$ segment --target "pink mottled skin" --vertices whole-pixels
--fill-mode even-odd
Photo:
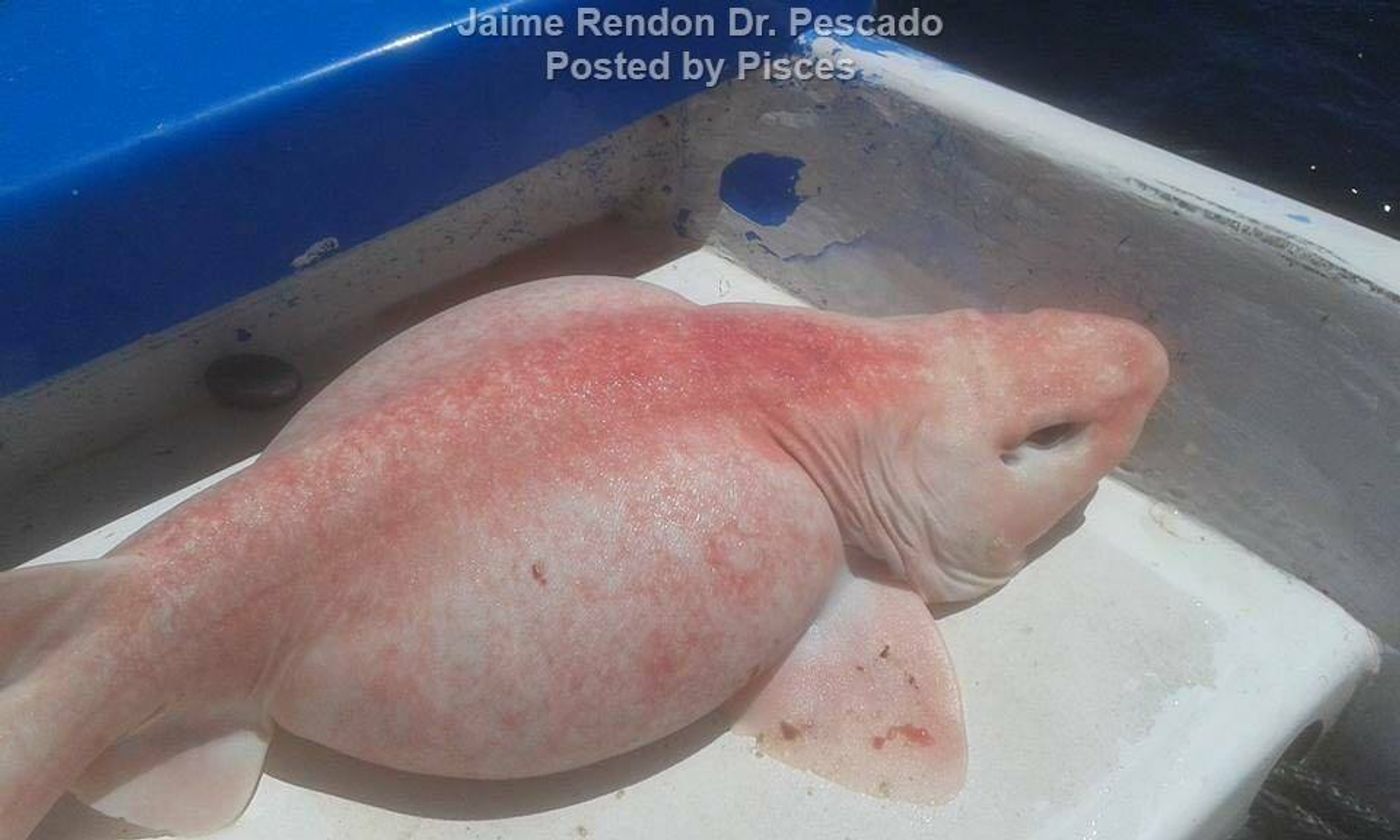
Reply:
[[[932,624],[927,606],[911,591],[842,576],[823,613],[745,710],[735,730],[758,737],[763,753],[870,795],[922,803],[944,803],[961,789],[967,767],[961,705],[947,651]]]
[[[977,596],[1005,581],[1023,563],[1022,553],[1128,452],[1166,376],[1163,350],[1145,330],[1117,319],[1057,312],[998,317],[966,312],[883,320],[760,305],[695,306],[668,292],[624,279],[570,278],[516,286],[452,309],[392,340],[333,383],[291,422],[255,465],[177,507],[112,551],[109,583],[84,597],[85,612],[107,616],[136,641],[108,640],[134,679],[110,678],[122,701],[72,700],[91,720],[91,734],[62,739],[64,756],[27,775],[8,771],[0,748],[0,782],[16,780],[18,793],[0,794],[0,816],[31,823],[106,745],[159,710],[249,703],[292,732],[361,758],[410,771],[474,778],[527,777],[582,766],[657,739],[706,714],[784,658],[818,613],[842,565],[843,543],[860,547],[931,602]],[[1007,464],[1001,457],[1038,429],[1063,422],[1080,427],[1070,442]],[[90,648],[78,647],[73,663],[97,661]]]

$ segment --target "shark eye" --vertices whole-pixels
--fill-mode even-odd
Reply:
[[[1081,432],[1085,424],[1077,423],[1060,423],[1037,430],[1027,437],[1023,445],[1029,446],[1040,449],[1048,449],[1066,442]]]
[[[1067,422],[1043,427],[1031,433],[1014,449],[1004,452],[1000,456],[1003,463],[1009,466],[1016,466],[1026,457],[1028,450],[1049,450],[1070,442],[1083,431],[1087,424]]]

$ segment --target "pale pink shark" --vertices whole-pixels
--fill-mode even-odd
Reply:
[[[870,793],[923,802],[945,801],[962,786],[966,754],[957,684],[926,603],[974,599],[1002,585],[1025,563],[1025,551],[1127,455],[1167,378],[1166,353],[1147,330],[1119,318],[1051,311],[1009,316],[959,312],[878,320],[797,308],[734,304],[703,307],[638,281],[597,277],[544,280],[493,293],[444,312],[375,350],[306,405],[254,465],[188,500],[98,560],[9,571],[0,582],[0,838],[23,838],[67,789],[106,814],[175,833],[205,833],[236,819],[252,796],[275,725],[367,761],[422,773],[485,779],[527,777],[577,768],[667,736],[740,695],[750,704],[740,730],[760,737],[765,753]],[[846,546],[877,561],[882,582],[847,571]]]

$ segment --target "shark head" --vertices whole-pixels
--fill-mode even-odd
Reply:
[[[1029,314],[986,314],[964,311],[897,320],[898,327],[913,331],[928,357],[925,389],[916,392],[873,455],[862,458],[872,515],[861,526],[863,550],[885,562],[931,603],[975,599],[1002,585],[1027,563],[1027,549],[1090,496],[1099,481],[1129,454],[1168,378],[1168,360],[1164,348],[1149,331],[1133,322],[1106,316],[1043,309]]]

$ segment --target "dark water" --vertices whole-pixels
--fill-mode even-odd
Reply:
[[[903,11],[916,7],[943,17],[944,33],[914,45],[972,71],[1094,121],[1314,205],[1388,235],[1400,237],[1400,0],[1285,2],[1278,0],[1223,0],[1219,2],[1008,2],[1004,0],[881,0],[884,11]]]

